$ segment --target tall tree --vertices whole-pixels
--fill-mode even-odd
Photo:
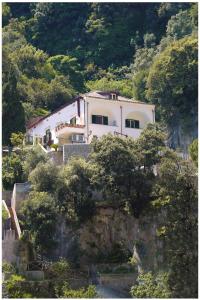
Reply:
[[[3,49],[3,63],[2,67],[3,77],[2,75],[3,86],[2,91],[3,89],[2,97],[3,95],[2,116],[3,129],[2,132],[2,140],[3,144],[10,144],[10,139],[12,132],[20,131],[23,132],[25,131],[25,125],[24,112],[23,107],[21,103],[19,94],[17,89],[17,85],[18,71],[16,67],[12,62],[5,51]]]
[[[167,213],[167,217],[164,222],[164,226],[165,254],[166,254],[165,259],[166,265],[169,271],[169,276],[168,283],[173,298],[194,298],[198,297],[198,243],[197,210],[198,204],[197,179],[195,171],[189,163],[181,160],[177,156],[163,158],[159,170],[158,185],[159,187],[157,196],[159,196],[160,200],[164,205]]]

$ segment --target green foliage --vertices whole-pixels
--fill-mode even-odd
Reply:
[[[96,259],[98,263],[126,263],[129,259],[131,255],[131,252],[124,246],[123,242],[115,242],[117,243],[113,243],[111,250],[106,253],[107,254],[99,252],[96,258]],[[123,271],[123,267],[122,269],[121,271]],[[120,273],[120,269],[118,270]],[[127,272],[127,269],[126,270]]]
[[[36,167],[39,163],[47,163],[48,161],[48,156],[43,152],[39,146],[36,146],[36,147],[29,149],[25,152],[25,160],[23,164],[23,168],[26,175],[28,176]]]
[[[121,202],[128,203],[135,217],[139,217],[143,209],[148,203],[150,201],[152,184],[154,179],[154,175],[152,169],[153,165],[159,160],[159,152],[163,145],[163,135],[161,131],[154,126],[149,126],[137,141],[135,141],[131,138],[116,137],[110,134],[106,135],[99,139],[92,142],[92,152],[90,158],[93,165],[93,169],[92,182],[96,189],[102,191],[104,199],[116,202]]]
[[[30,173],[28,178],[31,183],[32,187],[35,191],[44,192],[48,192],[52,193],[55,191],[58,184],[59,176],[59,172],[58,167],[57,167],[50,161],[46,163],[38,163],[35,169]]]
[[[162,117],[171,127],[178,123],[182,125],[186,131],[192,130],[191,129],[197,121],[197,84],[198,80],[197,71],[197,39],[193,37],[189,37],[182,39],[175,42],[164,50],[155,61],[150,71],[147,83],[148,88],[147,95],[148,99],[152,101],[156,104],[161,107]]]
[[[25,178],[23,170],[22,156],[15,154],[17,153],[13,153],[9,156],[7,156],[3,157],[2,166],[2,179],[3,187],[7,190],[12,190],[13,187],[16,182],[19,183],[24,182]]]
[[[167,282],[168,278],[168,274],[164,273],[152,274],[152,272],[147,272],[149,273],[143,273],[138,276],[137,280],[137,284],[132,287],[131,290],[131,294],[133,298],[170,298],[171,295],[168,286]]]
[[[67,298],[97,298],[97,294],[95,286],[90,285],[86,288],[76,289],[77,290],[69,288],[68,284],[63,287],[63,293],[62,297]]]
[[[65,279],[66,280],[69,275],[70,270],[70,266],[67,260],[63,258],[60,258],[60,260],[52,263],[48,268],[45,274],[48,278],[57,280],[61,280]]]
[[[2,267],[3,274],[4,273],[15,273],[16,272],[15,267],[11,264],[7,262],[3,262]]]
[[[58,144],[52,144],[50,147],[54,149],[55,149],[56,152],[58,148]]]
[[[196,298],[198,293],[198,283],[197,276],[198,272],[197,265],[198,256],[197,237],[197,208],[198,204],[197,181],[195,171],[192,167],[189,162],[185,162],[176,157],[163,157],[163,158],[159,167],[159,175],[157,185],[157,196],[162,200],[164,200],[167,218],[163,224],[165,228],[164,236],[163,236],[165,243],[165,261],[169,271],[168,284],[173,297],[180,297],[185,298],[189,297]]]
[[[2,142],[5,146],[5,144],[10,144],[10,139],[12,132],[20,131],[24,132],[25,128],[24,127],[24,113],[23,109],[17,89],[17,69],[8,56],[5,50],[3,48],[3,53],[2,76],[2,80],[3,84],[2,91],[2,100],[3,98],[2,107],[2,121],[4,125],[2,132]]]
[[[32,295],[29,293],[25,292],[22,286],[21,285],[25,280],[25,278],[19,275],[13,274],[5,283],[6,289],[8,292],[9,298],[32,298]]]
[[[2,205],[2,224],[4,224],[4,223],[8,218],[9,217],[8,213],[3,204]]]
[[[78,63],[76,58],[68,56],[60,55],[56,55],[58,56],[54,56],[48,59],[48,63],[53,66],[54,69],[61,75],[68,76],[70,80],[71,85],[73,86],[75,90],[79,91],[83,91],[84,89],[83,77],[81,72],[80,71],[80,66]]]
[[[88,163],[82,158],[73,157],[64,168],[61,173],[61,177],[64,181],[57,189],[57,194],[58,204],[61,210],[66,211],[68,221],[77,222],[77,221],[82,222],[86,221],[89,218],[95,213],[95,204],[92,198],[92,186],[90,181],[92,170],[92,166]]]
[[[166,31],[167,35],[172,37],[176,40],[182,38],[187,35],[189,35],[191,34],[193,29],[191,16],[189,11],[187,10],[183,11],[180,11],[179,13],[174,16],[172,16],[167,25],[167,29]]]
[[[55,200],[51,195],[46,192],[36,192],[34,191],[29,194],[28,200],[24,201],[20,210],[20,217],[22,225],[24,230],[29,230],[32,236],[34,244],[39,252],[43,254],[49,255],[51,250],[55,247],[56,243],[55,235],[57,214],[56,213]]]
[[[130,98],[134,97],[133,96],[133,89],[132,85],[131,80],[127,79],[119,80],[110,79],[105,77],[101,78],[101,79],[93,81],[88,81],[87,84],[87,88],[90,90],[113,91],[111,90],[118,91],[119,91],[120,95]]]
[[[21,132],[17,132],[19,133],[12,133],[11,136],[10,140],[12,145],[15,146],[23,147],[24,136],[26,136]]]
[[[189,150],[190,156],[196,167],[198,167],[198,139],[195,139],[191,144],[189,147]]]
[[[5,4],[7,3],[2,3],[2,24],[3,26],[7,25],[11,16],[11,13],[9,5]]]
[[[143,157],[143,164],[144,168],[149,167],[150,167],[159,163],[160,159],[160,151],[165,147],[165,143],[164,142],[166,138],[166,137],[163,131],[159,126],[158,124],[148,124],[147,126],[142,132],[138,140],[137,141],[138,153],[140,153]]]

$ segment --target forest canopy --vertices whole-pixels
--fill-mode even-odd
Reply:
[[[170,126],[170,121],[179,109],[181,116],[180,126],[188,131],[197,129],[197,42],[198,10],[197,3],[44,3],[2,3],[3,37],[3,122],[7,125],[3,127],[3,144],[9,144],[12,132],[25,131],[25,125],[31,118],[47,114],[69,101],[78,94],[92,89],[111,90],[117,90],[124,96],[142,101],[153,102],[157,103],[157,119]],[[173,56],[177,63],[171,67],[165,62]],[[14,104],[18,112],[11,112]],[[162,75],[160,70],[162,66]],[[180,82],[176,82],[180,78]]]

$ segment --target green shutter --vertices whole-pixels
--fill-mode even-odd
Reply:
[[[104,125],[108,125],[108,117],[104,116],[103,117],[103,123]]]
[[[95,124],[96,124],[96,115],[92,115],[92,123]]]

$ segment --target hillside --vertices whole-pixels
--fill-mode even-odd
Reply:
[[[3,3],[3,121],[6,125],[3,129],[3,144],[8,144],[11,133],[25,130],[25,124],[31,118],[46,114],[72,99],[78,93],[93,89],[106,90],[118,90],[122,95],[142,101],[153,102],[157,108],[156,118],[167,127],[169,134],[169,142],[172,147],[180,147],[184,149],[197,137],[197,4],[183,3],[131,3],[127,4],[99,3]],[[15,112],[11,109],[15,105]]]

